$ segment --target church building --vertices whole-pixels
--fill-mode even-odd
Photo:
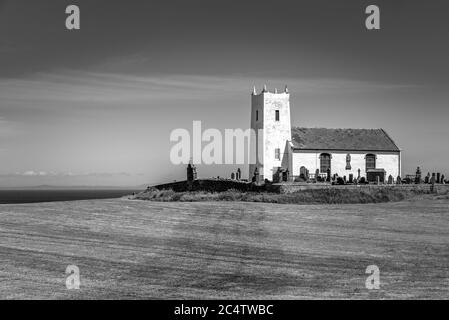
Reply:
[[[295,181],[302,175],[318,179],[329,180],[332,176],[360,178],[364,178],[370,181],[386,181],[390,175],[395,179],[401,175],[401,151],[384,129],[338,129],[291,127],[289,95],[287,86],[283,92],[269,92],[265,86],[259,95],[254,87],[251,97],[251,127],[256,133],[256,145],[253,149],[258,156],[255,164],[251,164],[249,168],[250,179],[256,175],[259,182],[267,179],[271,181],[276,180],[280,176],[280,181]]]

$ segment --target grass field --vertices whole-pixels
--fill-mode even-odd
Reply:
[[[378,204],[322,205],[301,205],[231,202],[201,202],[189,203],[157,202],[115,199],[16,205],[0,205],[0,298],[19,299],[39,298],[48,299],[107,299],[116,298],[137,299],[160,298],[265,298],[270,299],[327,298],[398,298],[449,299],[449,198],[439,198]],[[81,289],[67,291],[65,268],[71,264],[78,265],[81,276]],[[381,290],[365,289],[366,267],[374,264],[380,268]]]

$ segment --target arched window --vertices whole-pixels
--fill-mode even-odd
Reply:
[[[332,168],[331,167],[331,158],[330,154],[324,153],[323,152],[320,156],[320,172],[323,173],[327,173],[328,169]]]
[[[366,160],[366,170],[373,169],[377,168],[376,167],[376,155],[372,154],[367,154],[365,158]]]

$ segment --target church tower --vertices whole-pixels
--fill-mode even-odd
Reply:
[[[263,89],[258,95],[255,88],[251,95],[251,128],[256,133],[255,148],[251,148],[257,155],[255,164],[250,164],[249,169],[249,180],[251,180],[257,168],[259,176],[257,181],[263,181],[264,179],[273,180],[273,175],[279,167],[288,162],[288,153],[286,152],[287,142],[291,140],[291,127],[289,93],[286,86],[283,92],[278,93],[276,88],[274,92],[269,92],[265,85]]]

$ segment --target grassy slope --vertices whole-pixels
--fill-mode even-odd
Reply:
[[[377,188],[372,188],[349,189],[329,188],[307,190],[286,194],[247,192],[243,192],[236,190],[232,190],[214,193],[201,191],[191,192],[175,192],[172,190],[164,190],[150,189],[138,194],[132,198],[140,200],[145,200],[171,202],[175,201],[186,202],[209,201],[235,201],[260,202],[290,204],[331,204],[374,203],[400,201],[430,193],[428,189],[414,189],[406,188],[402,189],[392,188]],[[449,190],[445,190],[446,195]]]
[[[96,200],[24,205],[0,205],[0,298],[349,298],[449,298],[449,216],[448,211],[449,199],[443,199],[388,204],[352,205],[290,205],[232,202],[171,203],[119,200]],[[381,273],[381,291],[368,291],[365,287],[365,268],[372,263],[378,265]],[[65,267],[75,263],[81,270],[81,290],[71,291],[65,289]]]

